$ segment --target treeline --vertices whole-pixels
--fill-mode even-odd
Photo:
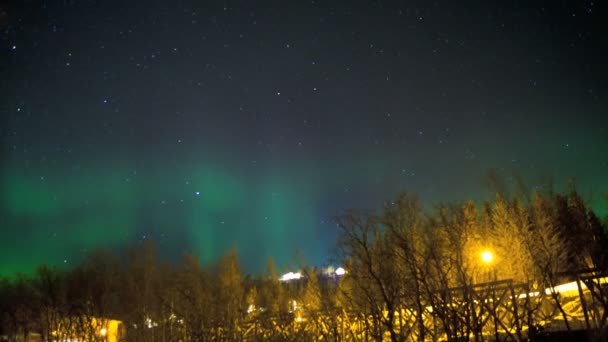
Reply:
[[[266,274],[255,276],[246,275],[240,270],[237,252],[232,250],[212,265],[201,265],[196,256],[187,253],[180,264],[161,262],[155,255],[153,244],[147,243],[129,252],[127,259],[105,251],[94,251],[76,268],[67,271],[42,265],[32,276],[20,276],[0,281],[1,334],[12,337],[38,332],[47,341],[81,337],[90,341],[104,340],[93,321],[108,318],[123,321],[122,338],[131,341],[249,341],[320,340],[344,341],[391,340],[470,340],[505,339],[524,340],[539,332],[542,326],[558,322],[565,329],[586,328],[604,330],[608,319],[608,294],[605,280],[608,258],[607,228],[574,190],[566,194],[534,195],[528,200],[507,199],[500,196],[479,206],[469,202],[457,205],[441,205],[426,211],[415,196],[404,193],[377,212],[350,211],[336,217],[335,223],[340,232],[336,248],[347,272],[343,275],[326,275],[314,268],[304,268],[302,279],[283,282],[270,259]],[[575,281],[578,291],[569,294],[555,286]]]

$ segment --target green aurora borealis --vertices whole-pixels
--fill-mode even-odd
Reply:
[[[390,175],[389,164],[359,163],[342,164],[337,162],[315,167],[293,162],[290,167],[275,167],[261,175],[255,172],[239,172],[240,167],[216,164],[212,166],[194,165],[153,169],[140,169],[126,163],[111,166],[92,166],[69,170],[58,168],[43,175],[6,170],[2,180],[2,209],[5,226],[20,228],[4,242],[0,257],[0,273],[29,272],[42,262],[67,266],[81,259],[86,252],[98,247],[123,248],[147,238],[155,239],[162,257],[177,258],[185,251],[195,252],[205,262],[211,261],[232,247],[237,248],[246,267],[251,270],[262,269],[268,256],[274,258],[283,267],[294,265],[304,257],[308,262],[320,264],[329,261],[335,236],[330,220],[332,216],[348,208],[378,208],[401,188],[419,190],[427,203],[436,203],[445,198],[451,200],[478,199],[491,194],[480,185],[484,167],[477,168],[475,176],[462,176],[467,182],[455,185],[439,178],[442,171],[438,172],[436,180],[423,183],[413,175],[403,180],[395,171],[389,182],[385,175]],[[602,175],[590,173],[586,178],[590,182],[579,182],[579,188],[587,195],[591,194],[589,186],[603,182]],[[597,187],[593,199],[596,209],[605,214],[606,210],[601,197],[602,188]],[[350,188],[345,188],[346,184],[358,184]],[[459,192],[469,196],[460,198]],[[433,183],[439,187],[433,192]]]
[[[294,227],[315,226],[313,203],[309,200],[318,196],[318,189],[293,182],[293,178],[277,177],[255,185],[220,167],[199,167],[190,172],[183,170],[165,170],[155,174],[116,166],[110,169],[81,170],[77,176],[55,172],[43,177],[19,174],[5,174],[3,181],[3,211],[8,214],[7,225],[31,228],[21,230],[14,237],[14,241],[3,248],[0,266],[3,274],[32,269],[43,260],[56,265],[79,257],[78,253],[100,246],[120,246],[129,241],[151,237],[161,244],[178,241],[187,245],[187,250],[196,251],[207,262],[237,245],[244,255],[261,254],[284,260],[294,255],[293,251],[302,247],[295,243],[305,237],[293,232]],[[176,174],[183,174],[183,182],[166,182]]]

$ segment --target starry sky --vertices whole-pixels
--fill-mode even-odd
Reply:
[[[524,176],[532,189],[539,189],[549,177],[559,186],[572,176],[583,194],[599,212],[608,214],[600,194],[608,192],[608,50],[602,10],[594,1],[247,1],[120,1],[30,0],[0,5],[0,129],[2,141],[0,159],[0,275],[31,271],[37,264],[74,265],[90,250],[100,247],[120,249],[153,238],[162,257],[177,259],[187,250],[209,263],[232,247],[237,248],[246,271],[262,270],[269,256],[284,268],[303,260],[317,266],[328,262],[337,233],[330,219],[347,208],[377,209],[403,189],[417,193],[425,203],[487,198],[492,195],[481,179],[490,168],[508,176],[514,170]]]

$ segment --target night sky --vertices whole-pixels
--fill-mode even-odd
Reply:
[[[235,246],[247,271],[262,271],[269,255],[283,268],[304,260],[315,266],[328,263],[337,234],[330,218],[348,208],[376,209],[403,189],[419,194],[425,203],[493,198],[481,179],[490,168],[508,176],[514,170],[524,176],[532,189],[540,189],[548,177],[561,187],[573,176],[579,189],[600,213],[608,213],[600,198],[608,189],[608,39],[602,21],[608,16],[594,1],[189,1],[31,1],[0,5],[1,154],[0,185],[0,275],[32,271],[37,264],[74,265],[89,251],[99,247],[119,249],[153,238],[161,255],[175,260],[189,250],[208,263]]]

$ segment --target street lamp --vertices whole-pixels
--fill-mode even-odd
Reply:
[[[486,264],[489,264],[493,262],[494,258],[493,253],[490,251],[486,250],[481,253],[481,257],[482,261]]]
[[[498,320],[496,298],[495,286],[496,280],[496,272],[495,268],[490,266],[494,260],[494,256],[492,252],[488,250],[482,251],[480,256],[482,261],[488,268],[488,275],[489,281],[488,286],[490,291],[490,295],[492,300],[492,307],[491,307],[494,324],[494,328],[495,338],[497,342],[499,340],[498,327]],[[492,277],[492,268],[495,274]]]

